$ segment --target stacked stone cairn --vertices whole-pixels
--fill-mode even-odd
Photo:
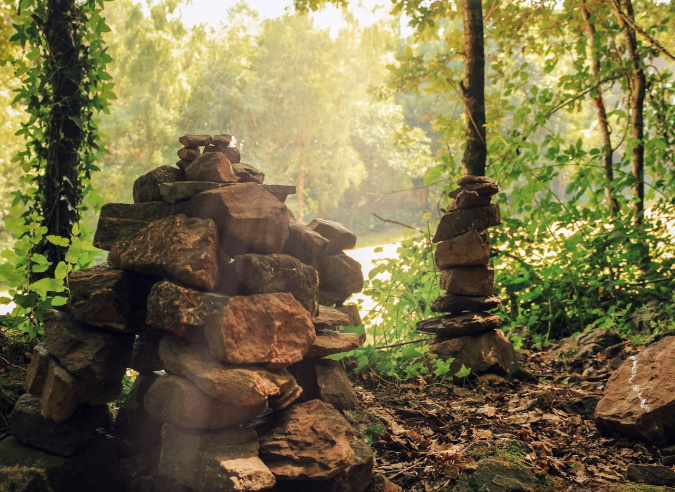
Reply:
[[[437,245],[435,252],[435,262],[441,272],[440,285],[445,292],[432,303],[432,310],[446,314],[418,322],[417,327],[418,332],[436,335],[429,345],[431,353],[445,360],[452,358],[451,372],[459,370],[463,364],[477,374],[488,372],[509,372],[515,359],[515,350],[499,328],[502,322],[499,317],[487,312],[499,306],[500,300],[493,296],[494,284],[494,270],[489,266],[490,248],[487,229],[501,224],[498,204],[491,204],[492,197],[498,193],[498,187],[493,179],[482,176],[467,175],[458,180],[459,188],[450,194],[453,200],[448,212],[443,215],[433,240]]]
[[[27,378],[27,392],[18,402],[9,420],[16,441],[67,457],[90,453],[90,441],[107,414],[106,403],[118,398],[124,373],[129,367],[138,373],[127,401],[120,410],[112,431],[129,437],[128,454],[141,454],[155,472],[131,478],[117,490],[274,491],[364,491],[372,479],[373,456],[340,411],[354,410],[359,403],[342,367],[323,357],[357,348],[362,343],[357,334],[341,332],[339,326],[360,325],[356,307],[342,305],[348,296],[361,290],[363,281],[360,265],[342,251],[355,246],[356,236],[338,223],[317,218],[307,226],[297,223],[283,201],[296,187],[263,184],[264,173],[243,162],[229,135],[188,135],[181,137],[178,166],[161,166],[136,179],[133,188],[134,204],[107,203],[102,210],[93,244],[109,252],[107,263],[72,273],[68,277],[71,299],[67,312],[49,312],[45,319],[45,343],[36,347]],[[75,474],[66,490],[94,490]],[[105,482],[95,488],[107,491]]]

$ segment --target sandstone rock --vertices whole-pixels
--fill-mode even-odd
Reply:
[[[359,327],[362,323],[362,322],[358,307],[357,305],[353,304],[348,304],[350,305],[345,305],[335,308],[339,311],[345,314],[349,317],[349,322],[343,326]]]
[[[566,338],[561,340],[545,355],[545,359],[554,359],[562,354],[566,356],[582,357],[602,351],[602,350],[618,344],[624,341],[622,337],[616,333],[608,330],[600,329],[594,329],[574,336]]]
[[[262,364],[278,368],[290,365],[302,359],[315,339],[315,331],[308,312],[290,293],[274,293],[232,297],[227,306],[216,311],[206,319],[205,333],[210,347],[221,361],[234,364]]]
[[[0,490],[12,492],[90,492],[94,490],[98,492],[118,492],[122,489],[119,473],[118,461],[112,440],[102,436],[94,438],[85,448],[69,457],[58,456],[23,444],[11,436],[0,440]]]
[[[482,296],[467,296],[448,293],[444,293],[433,302],[431,308],[435,312],[450,312],[473,311],[482,311],[494,309],[500,305],[501,301],[495,296],[488,297]]]
[[[133,185],[133,198],[135,203],[157,201],[163,200],[160,191],[160,185],[163,183],[172,183],[177,181],[181,181],[185,179],[185,172],[181,169],[170,166],[162,166],[152,170],[136,179]]]
[[[599,431],[604,434],[616,433],[642,440],[654,445],[662,446],[675,442],[675,336],[669,336],[646,348],[637,355],[629,357],[612,375],[606,385],[605,393],[596,408],[595,420]]]
[[[494,184],[497,182],[493,179],[485,176],[470,175],[466,175],[459,178],[456,182],[458,186],[463,187],[467,185],[479,184],[483,184],[485,183],[490,184]]]
[[[283,393],[277,396],[269,396],[268,403],[269,407],[274,410],[281,410],[286,408],[297,400],[303,394],[303,389],[292,376],[288,387],[284,388]]]
[[[195,196],[186,203],[184,208],[186,215],[201,218],[212,218],[218,227],[221,243],[225,252],[231,256],[248,252],[280,253],[288,236],[288,226],[290,218],[288,209],[261,186],[255,183],[244,183],[206,191]]]
[[[133,344],[131,355],[131,361],[129,367],[141,374],[146,374],[165,369],[164,364],[159,355],[159,341],[167,335],[163,330],[146,330],[138,334]]]
[[[366,492],[402,492],[402,488],[393,483],[387,478],[381,475],[373,476],[372,482],[366,490]]]
[[[200,152],[199,148],[193,147],[186,147],[178,150],[177,154],[180,159],[183,160],[193,161],[200,157]]]
[[[487,195],[480,196],[477,192],[473,191],[461,190],[455,197],[448,210],[453,210],[471,208],[486,206],[491,203],[491,196]]]
[[[255,254],[236,255],[233,262],[222,269],[221,278],[217,289],[229,295],[243,295],[285,292],[291,293],[305,308],[312,316],[319,311],[318,297],[319,277],[315,269],[288,255],[280,254],[261,255]]]
[[[444,338],[452,338],[469,335],[475,335],[501,327],[501,319],[497,316],[484,312],[470,312],[458,315],[452,314],[426,319],[418,322],[416,330],[420,332],[435,334]]]
[[[192,345],[185,341],[174,337],[166,337],[160,343],[160,355],[165,364],[167,371],[185,377],[211,398],[233,405],[253,406],[266,404],[268,396],[279,396],[293,386],[293,377],[285,370],[272,371],[253,366],[234,367],[221,365],[205,348]]]
[[[324,252],[328,245],[328,240],[319,234],[299,223],[291,221],[289,225],[289,234],[286,243],[284,244],[282,252],[296,258],[306,264],[311,266],[315,265],[318,259]]]
[[[217,429],[239,425],[253,419],[265,409],[266,405],[262,404],[249,406],[234,406],[209,397],[186,379],[179,376],[171,375],[158,378],[152,385],[145,396],[144,401],[145,408],[149,415],[157,422],[168,422],[181,427],[200,429]]]
[[[153,222],[142,231],[137,238],[124,245],[117,244],[112,248],[109,260],[114,266],[147,274],[161,276],[181,282],[187,285],[206,290],[214,290],[218,274],[218,240],[216,227],[213,221],[186,217],[180,214]]]
[[[135,273],[112,268],[106,263],[91,268],[78,270],[69,274],[68,279],[71,300],[70,307],[73,317],[86,324],[99,327],[122,332],[129,332],[136,331],[138,327],[143,324],[145,316],[145,303],[154,279]]]
[[[290,195],[296,194],[297,190],[296,186],[284,185],[263,185],[264,189],[277,198],[280,202],[285,203],[286,199]]]
[[[328,365],[317,364],[315,366],[317,383],[319,391],[320,398],[340,411],[349,410],[353,410],[360,406],[358,398],[349,378],[342,365]]]
[[[238,182],[239,178],[235,173],[229,160],[221,153],[206,153],[196,159],[187,167],[185,171],[187,179],[191,181],[204,181],[222,183],[231,183]]]
[[[319,284],[321,289],[338,293],[339,294],[351,294],[361,292],[364,280],[360,264],[355,260],[343,253],[333,255],[325,255],[321,257],[318,262],[317,268],[319,275]]]
[[[260,171],[254,167],[248,164],[241,163],[232,164],[232,169],[239,179],[240,182],[250,182],[257,183],[262,185],[264,181],[265,175]]]
[[[474,230],[448,240],[439,242],[436,248],[434,256],[436,264],[439,269],[444,269],[461,266],[487,266],[489,262],[490,252],[489,244],[485,243],[478,232]]]
[[[479,374],[488,372],[507,373],[511,370],[513,364],[517,359],[517,355],[511,344],[500,330],[493,330],[476,336],[468,336],[447,340],[439,338],[430,343],[429,350],[441,359],[446,360],[451,358],[455,359],[450,368],[451,373],[458,371],[463,364],[472,370],[472,373]]]
[[[8,419],[9,430],[19,441],[60,456],[70,456],[86,445],[93,437],[94,430],[104,424],[108,416],[107,406],[81,406],[65,421],[57,423],[42,416],[42,409],[40,401],[37,397],[26,393],[20,397]]]
[[[38,344],[34,347],[31,361],[28,367],[25,382],[25,388],[28,393],[35,395],[39,395],[46,379],[49,367],[50,356],[48,352],[43,346]]]
[[[149,325],[166,330],[186,339],[197,339],[202,331],[207,316],[213,312],[226,306],[229,301],[229,297],[221,294],[213,293],[207,293],[188,288],[166,280],[154,285],[148,297],[147,306],[147,317],[146,321]]]
[[[55,422],[62,422],[69,418],[75,411],[79,403],[83,403],[87,400],[86,393],[89,388],[84,382],[76,378],[63,368],[58,363],[55,359],[49,357],[46,373],[42,384],[38,385],[34,382],[29,383],[32,394],[40,399],[42,406],[42,416]]]
[[[201,147],[209,145],[212,143],[213,139],[210,135],[184,135],[179,138],[179,143],[185,147]]]
[[[314,342],[307,353],[307,357],[323,357],[339,353],[351,351],[361,346],[360,336],[355,333],[345,333],[326,330],[318,333]]]
[[[130,204],[110,203],[104,204],[101,210],[95,235],[93,241],[94,246],[104,250],[109,250],[115,242],[127,242],[136,237],[140,231],[151,222],[174,214],[173,206],[164,202],[143,202],[145,203]]]
[[[258,444],[256,431],[239,427],[230,428],[215,432],[195,432],[165,423],[162,434],[163,440],[159,471],[198,492],[243,492],[267,490],[275,484],[276,480],[271,472],[258,457]]]
[[[181,159],[176,162],[176,166],[184,170],[192,163],[192,160]]]
[[[352,326],[350,316],[344,312],[338,309],[325,306],[319,306],[318,315],[313,318],[314,325],[317,331],[328,328],[333,328],[343,326]]]
[[[223,153],[233,165],[241,162],[241,158],[239,150],[235,147],[229,146],[211,145],[204,148],[204,153]]]
[[[357,236],[341,224],[337,222],[324,219],[315,218],[307,227],[327,239],[329,242],[325,253],[329,255],[339,253],[346,249],[352,249],[356,246]]]
[[[485,458],[479,462],[476,470],[464,470],[459,479],[451,490],[453,492],[474,492],[484,490],[488,490],[492,492],[537,492],[551,489],[545,478],[539,479],[533,470],[521,463],[511,462],[490,458]]]
[[[351,295],[351,293],[340,293],[319,289],[319,301],[320,305],[325,305],[336,308],[341,307],[344,303]]]
[[[498,186],[494,183],[469,183],[462,185],[463,190],[477,193],[480,196],[491,196],[497,194],[499,191]]]
[[[316,480],[329,479],[348,469],[354,461],[355,453],[351,446],[354,436],[352,428],[340,413],[331,406],[319,400],[314,400],[285,409],[280,420],[272,430],[261,438],[260,457],[278,479],[287,480]]]
[[[180,182],[168,183],[164,183],[160,184],[159,189],[162,200],[169,203],[173,204],[184,201],[201,192],[219,188],[225,184],[205,181],[178,181]]]
[[[65,313],[51,310],[44,313],[44,347],[52,356],[56,358],[61,366],[76,377],[93,384],[105,386],[118,383],[122,379],[129,360],[129,356],[133,342],[133,336],[105,331],[81,325]]]
[[[216,146],[228,147],[231,143],[232,139],[232,135],[224,134],[220,134],[218,135],[214,135],[212,141],[213,145]]]
[[[473,230],[480,232],[490,227],[500,225],[501,221],[498,205],[487,205],[489,206],[461,209],[452,211],[443,215],[432,242],[437,242],[450,239]]]
[[[657,486],[675,486],[675,470],[670,467],[661,465],[629,464],[627,471],[627,479],[632,482],[642,483]]]
[[[443,271],[440,280],[440,288],[452,294],[456,294],[468,296],[492,296],[494,288],[494,271],[492,268],[480,267],[458,267]]]

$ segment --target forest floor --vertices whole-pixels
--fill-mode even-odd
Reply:
[[[376,457],[376,471],[409,492],[449,491],[461,481],[462,471],[476,469],[480,463],[498,460],[507,466],[506,472],[522,482],[532,481],[535,490],[596,491],[626,492],[675,490],[671,488],[630,484],[626,477],[627,468],[633,464],[672,464],[675,447],[661,449],[626,439],[601,437],[592,422],[594,408],[612,371],[620,360],[638,351],[630,342],[625,342],[618,353],[601,353],[578,359],[555,359],[546,352],[523,352],[522,370],[517,378],[508,379],[493,375],[485,375],[459,385],[448,383],[434,384],[421,380],[399,384],[385,382],[371,372],[353,376],[357,393],[366,410],[382,422],[383,432],[374,446]],[[0,332],[0,440],[8,434],[6,421],[15,399],[23,392],[22,385],[34,342],[6,336]],[[496,488],[495,490],[531,490],[516,488]]]

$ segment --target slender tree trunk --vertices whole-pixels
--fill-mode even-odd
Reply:
[[[81,193],[78,170],[80,163],[79,153],[84,134],[78,123],[83,114],[82,101],[79,96],[83,80],[83,70],[81,66],[79,48],[75,43],[74,34],[79,27],[76,0],[47,0],[47,16],[43,23],[36,21],[44,35],[48,52],[45,68],[49,74],[52,96],[50,101],[44,101],[51,106],[49,118],[45,128],[45,148],[41,157],[45,159],[45,175],[38,178],[39,212],[44,218],[42,223],[47,229],[46,235],[54,235],[68,238],[71,234],[73,225],[79,220],[79,208],[81,200]],[[67,248],[55,245],[45,240],[38,247],[37,252],[46,256],[52,263],[51,269],[35,276],[50,276],[59,261],[64,259]]]
[[[596,95],[592,97],[596,110],[597,120],[603,145],[603,165],[605,173],[605,192],[611,215],[616,216],[619,211],[619,204],[612,188],[612,183],[614,179],[613,164],[613,149],[611,139],[611,132],[608,120],[601,87],[598,86]],[[595,80],[599,80],[600,64],[599,56],[595,43],[596,31],[589,12],[587,6],[586,0],[581,1],[581,12],[589,38],[588,41],[588,53],[590,64],[591,72]]]
[[[624,29],[626,49],[632,69],[628,76],[630,87],[630,108],[632,133],[631,152],[631,162],[632,170],[635,181],[633,193],[635,198],[634,207],[634,222],[637,226],[644,222],[644,103],[646,91],[646,78],[642,62],[639,56],[635,31],[630,26],[623,16],[634,21],[634,14],[632,0],[614,0],[614,7],[620,24]]]
[[[485,63],[484,52],[483,19],[481,0],[463,0],[464,22],[465,77],[461,87],[465,108],[467,126],[466,131],[466,145],[462,160],[465,172],[470,175],[485,175],[487,151],[485,123],[486,125],[484,87],[484,67]]]
[[[298,171],[297,187],[296,191],[297,215],[297,221],[300,223],[304,223],[304,210],[305,202],[304,198],[305,182],[305,172],[306,170],[304,145],[301,153]]]

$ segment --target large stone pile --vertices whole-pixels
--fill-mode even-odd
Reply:
[[[361,346],[358,335],[339,331],[340,326],[360,324],[355,306],[342,306],[345,299],[362,288],[361,266],[342,251],[355,246],[356,237],[339,223],[318,219],[306,226],[296,222],[283,200],[295,187],[264,185],[262,172],[241,162],[229,135],[181,137],[178,167],[162,166],[136,179],[133,190],[134,204],[106,204],[102,210],[94,244],[110,252],[107,263],[69,275],[71,299],[69,313],[51,312],[45,321],[45,344],[36,348],[27,379],[27,390],[10,417],[10,427],[17,440],[51,453],[70,456],[84,449],[106,413],[104,404],[116,398],[127,367],[138,372],[128,405],[121,409],[115,427],[128,434],[136,449],[152,455],[158,449],[157,475],[195,491],[321,490],[358,492],[364,490],[372,479],[373,451],[360,442],[340,410],[353,409],[355,398],[343,369],[321,358]],[[138,481],[126,486],[146,490]]]
[[[463,364],[477,374],[493,371],[508,372],[515,359],[515,351],[499,328],[501,324],[501,318],[486,312],[499,306],[500,300],[493,296],[494,282],[494,270],[489,267],[490,249],[489,240],[486,229],[501,224],[498,204],[491,204],[491,197],[499,192],[495,181],[487,177],[466,175],[458,180],[459,188],[452,193],[453,202],[449,210],[441,219],[432,242],[438,243],[435,253],[435,262],[441,272],[440,285],[445,292],[432,303],[432,310],[448,314],[420,321],[417,325],[417,331],[437,335],[430,343],[430,352],[445,360],[454,358],[450,371],[458,371]]]

